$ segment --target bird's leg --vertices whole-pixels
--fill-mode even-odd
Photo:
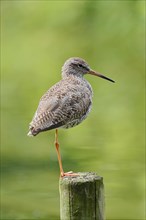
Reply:
[[[60,169],[60,173],[61,177],[66,176],[79,176],[79,174],[75,173],[71,172],[73,171],[65,173],[63,170],[62,162],[60,153],[59,149],[58,134],[58,129],[56,129],[55,132],[55,145],[57,153],[58,160]]]
[[[58,160],[60,169],[60,173],[61,177],[65,175],[64,174],[62,163],[61,157],[59,149],[58,135],[58,129],[56,129],[55,132],[55,145],[57,153]]]

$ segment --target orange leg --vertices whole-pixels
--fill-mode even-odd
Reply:
[[[63,176],[64,176],[64,173],[62,163],[61,157],[59,149],[58,136],[58,131],[56,128],[55,133],[55,145],[58,159],[60,170],[60,175]]]
[[[72,172],[64,173],[62,163],[61,157],[59,149],[58,134],[58,129],[56,129],[55,132],[55,144],[58,160],[60,169],[60,173],[61,177],[66,176],[77,176],[80,175]]]

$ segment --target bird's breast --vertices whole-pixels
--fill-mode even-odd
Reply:
[[[92,105],[92,89],[89,83],[85,80],[76,79],[76,81],[67,84],[70,85],[70,88],[67,95],[66,96],[66,100],[65,111],[68,112],[68,120],[66,120],[66,122],[64,126],[61,127],[66,128],[70,128],[75,126],[81,123],[88,115],[91,109]]]

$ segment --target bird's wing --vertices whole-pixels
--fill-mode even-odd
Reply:
[[[88,91],[86,94],[86,91],[82,92],[82,89],[76,87],[75,91],[73,91],[73,88],[65,87],[65,88],[61,86],[61,83],[58,83],[47,92],[41,99],[37,110],[31,123],[30,124],[30,130],[35,133],[37,134],[41,131],[49,130],[60,127],[64,126],[68,123],[74,120],[81,119],[85,114],[88,110],[89,106],[91,103],[88,96]]]

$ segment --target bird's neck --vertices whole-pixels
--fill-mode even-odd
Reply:
[[[83,80],[84,79],[82,75],[78,74],[68,74],[62,73],[62,79],[69,79],[70,78],[74,80]]]
[[[91,91],[89,92],[93,93],[92,88],[89,82],[83,77],[77,75],[71,74],[67,75],[63,75],[62,79],[63,77],[63,81],[64,79],[67,83],[68,81],[69,86],[70,84],[77,85],[81,85],[86,87]]]
[[[62,77],[63,79],[67,77],[72,77],[77,78],[75,77],[82,78],[83,78],[83,74],[81,73],[79,72],[81,71],[75,71],[77,70],[70,67],[63,66],[62,69]]]

